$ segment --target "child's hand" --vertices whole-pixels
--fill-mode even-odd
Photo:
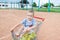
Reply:
[[[30,28],[28,28],[27,31],[28,33],[30,30]]]
[[[19,37],[21,35],[17,34],[16,33],[16,37]]]
[[[13,30],[10,31],[13,32]]]
[[[24,29],[23,33],[25,33],[29,32],[29,29]]]
[[[23,32],[26,32],[26,29],[24,29]]]

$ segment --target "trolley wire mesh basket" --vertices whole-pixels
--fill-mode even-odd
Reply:
[[[35,34],[36,34],[36,35],[33,39],[25,39],[27,40],[37,40],[37,32],[39,31],[40,26],[43,22],[45,19],[44,18],[36,17],[37,16],[33,17],[38,20],[36,20],[37,22],[37,24],[35,29],[33,29]],[[20,36],[18,38],[15,34],[19,31],[16,30],[20,29],[19,26],[17,29],[16,27],[12,33],[11,31],[13,40],[22,40],[26,40],[24,39],[25,38],[21,39]],[[20,32],[19,34],[21,34]],[[21,32],[22,32],[22,31],[21,30]]]

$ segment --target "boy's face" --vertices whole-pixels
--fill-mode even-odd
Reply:
[[[34,15],[32,14],[34,13],[27,13],[27,18],[30,20],[32,20]]]

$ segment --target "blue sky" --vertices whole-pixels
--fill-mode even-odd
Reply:
[[[50,0],[52,4],[53,3],[56,5],[60,5],[60,0]],[[16,1],[18,0],[0,0],[0,2],[19,2],[21,0]],[[40,4],[42,5],[48,2],[48,0],[40,0]],[[35,0],[33,1],[37,3],[38,6],[38,1],[39,0]],[[32,2],[30,0],[28,1]]]

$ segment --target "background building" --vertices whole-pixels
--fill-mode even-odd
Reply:
[[[21,3],[19,2],[8,2],[10,3],[6,2],[0,2],[0,8],[21,8]],[[26,4],[23,4],[25,9],[27,6],[27,8],[31,8],[31,7],[28,3],[26,7]]]

